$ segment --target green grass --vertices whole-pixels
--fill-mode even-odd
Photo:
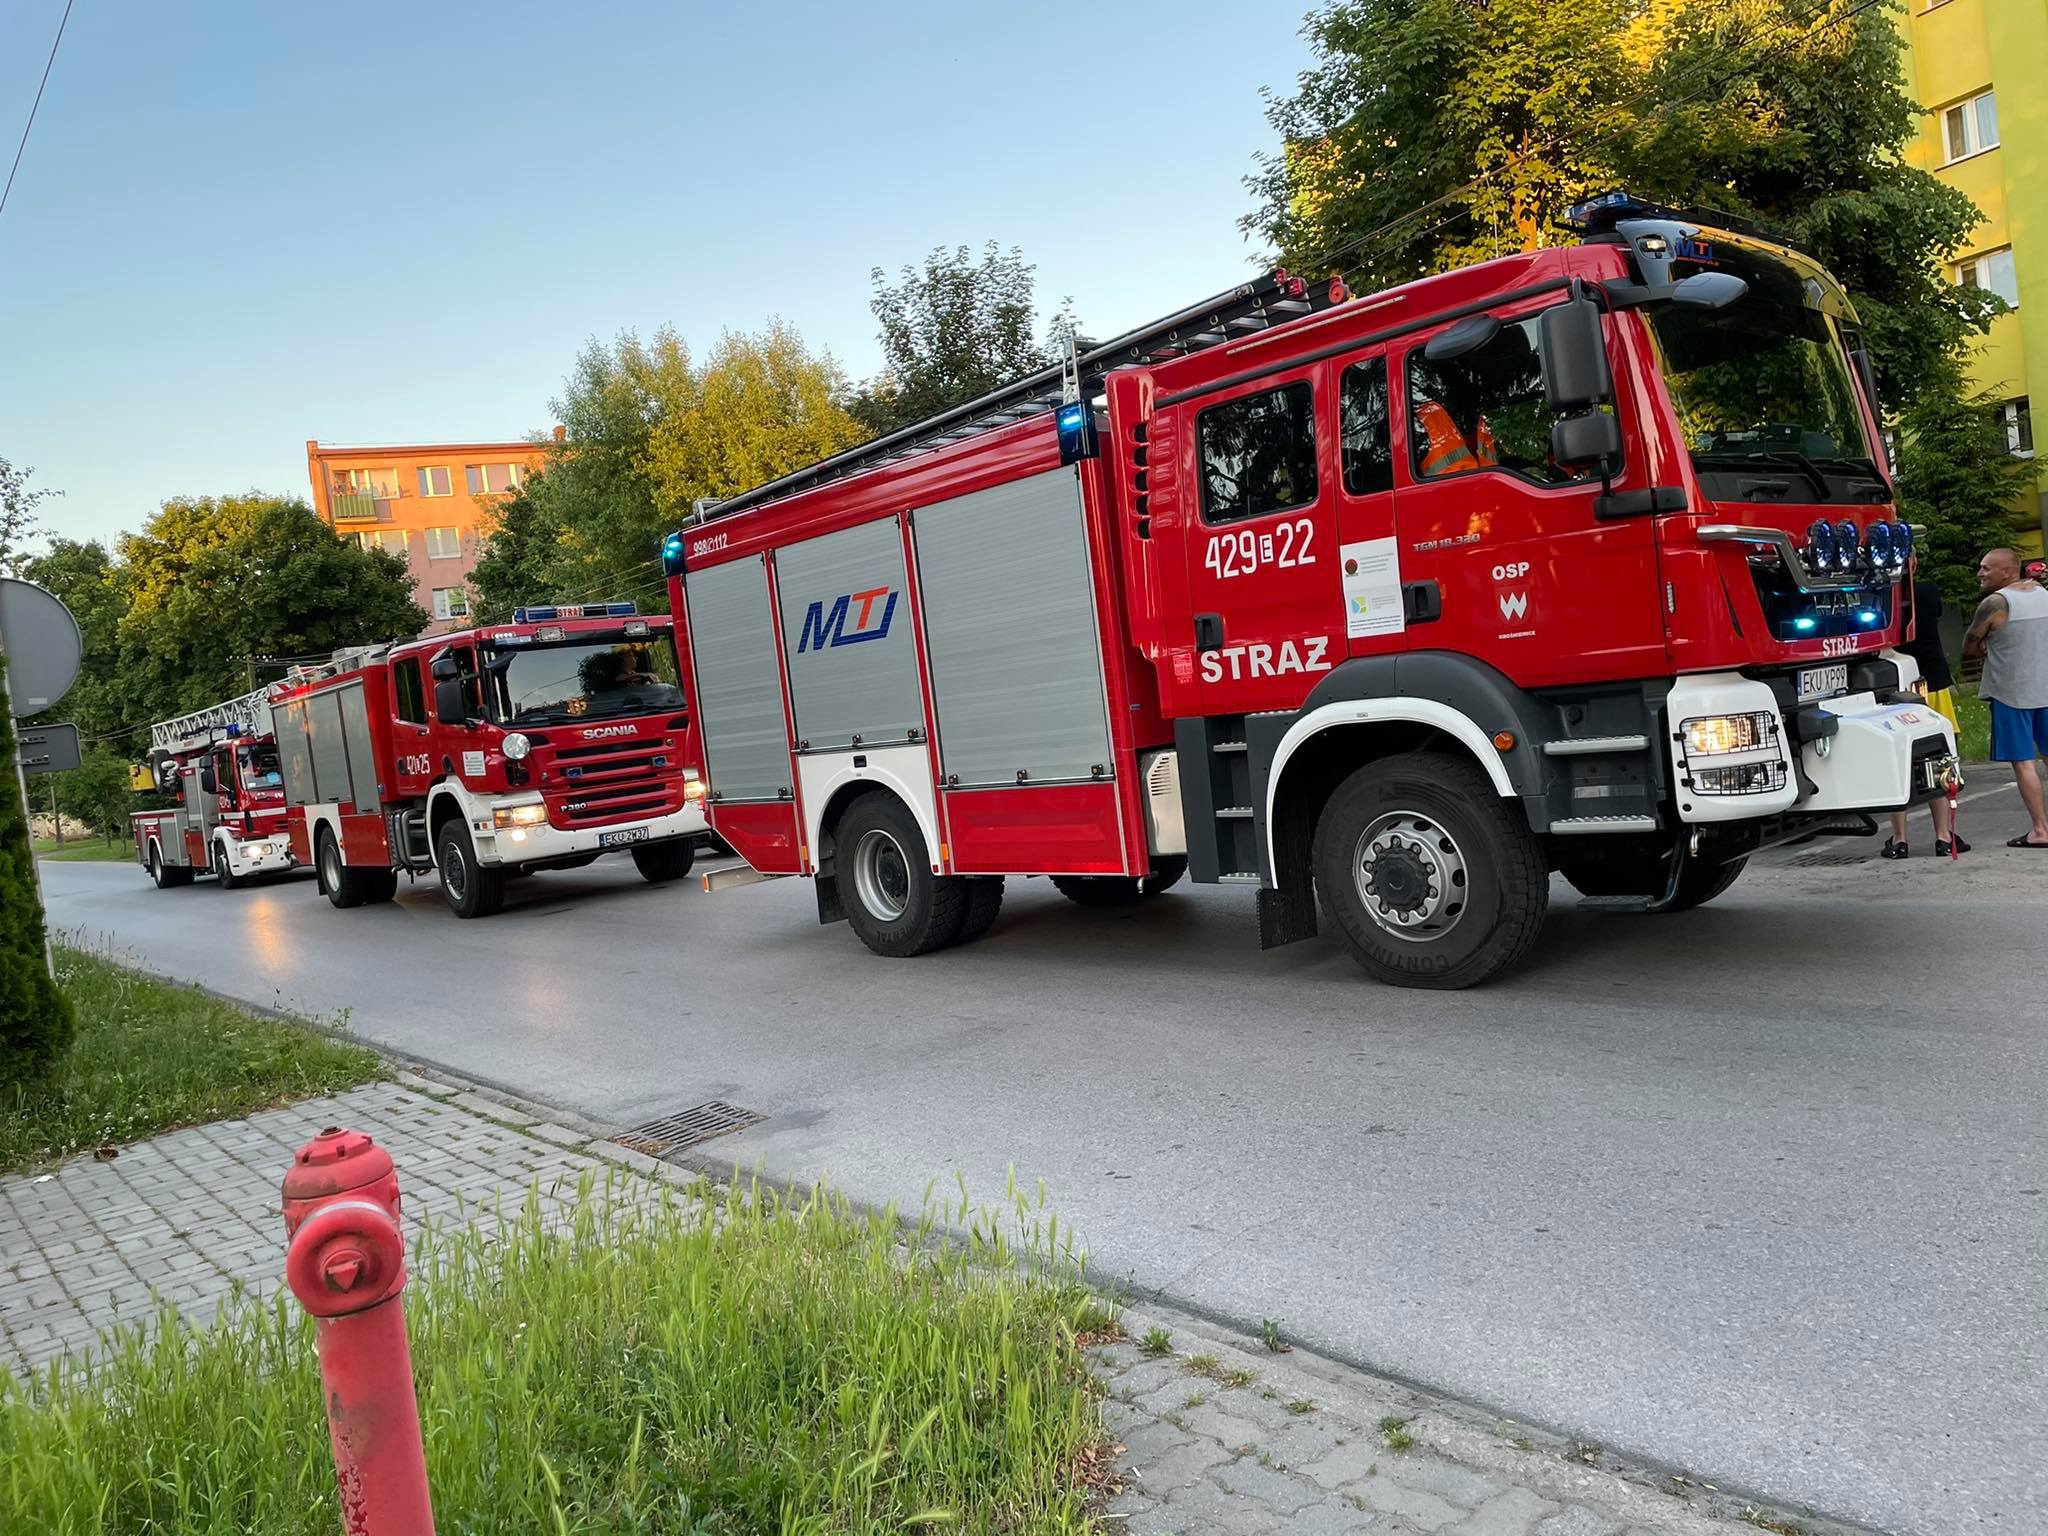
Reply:
[[[32,841],[33,854],[38,858],[74,862],[101,861],[116,862],[133,861],[134,849],[128,843],[110,843],[100,837],[89,837],[85,839],[67,838],[61,846],[53,838],[37,838]]]
[[[1074,1335],[1101,1307],[1061,1262],[1069,1257],[1020,1201],[1013,1237],[978,1219],[971,1243],[936,1245],[931,1214],[909,1241],[891,1212],[861,1215],[830,1194],[786,1198],[762,1189],[650,1197],[643,1182],[620,1174],[595,1189],[586,1178],[572,1223],[544,1222],[537,1198],[512,1219],[420,1237],[406,1302],[437,1525],[442,1532],[714,1533],[724,1536],[953,1532],[1079,1532],[1088,1528],[1088,1479],[1104,1448],[1096,1395]],[[128,1334],[98,1362],[47,1373],[26,1389],[0,1377],[0,1531],[30,1533],[263,1531],[269,1536],[332,1536],[340,1524],[310,1326],[288,1300],[231,1311],[204,1333]]]
[[[387,1075],[376,1055],[287,1022],[259,1018],[192,988],[145,977],[97,955],[59,944],[55,949],[59,982],[73,1002],[79,1026],[75,1045],[49,1078],[25,1087],[0,1090],[0,1172],[29,1168],[98,1146],[128,1142],[179,1126],[239,1116],[293,1100],[345,1090]]]
[[[1957,713],[1959,752],[1965,762],[1981,762],[1988,759],[1990,750],[1990,712],[1988,703],[1978,697],[1974,686],[1957,681],[1952,690],[1952,700]]]

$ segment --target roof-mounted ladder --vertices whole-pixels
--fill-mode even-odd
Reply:
[[[158,751],[178,751],[209,743],[215,730],[225,733],[229,726],[240,727],[240,734],[254,736],[269,735],[272,729],[268,692],[265,688],[151,726],[151,746]]]
[[[1344,301],[1348,294],[1339,278],[1312,284],[1281,269],[1103,343],[1078,342],[1063,360],[969,402],[722,501],[697,505],[697,521],[718,519],[871,468],[905,459],[1052,410],[1068,398],[1092,398],[1101,391],[1103,376],[1115,368],[1161,363],[1271,328]]]

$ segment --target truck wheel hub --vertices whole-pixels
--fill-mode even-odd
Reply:
[[[894,922],[902,916],[907,908],[910,882],[908,861],[896,840],[885,830],[872,829],[862,834],[853,852],[853,860],[856,890],[863,905],[875,917],[885,922]]]
[[[1368,827],[1357,845],[1353,871],[1358,893],[1368,915],[1383,931],[1412,942],[1435,940],[1450,931],[1462,916],[1468,900],[1468,876],[1462,853],[1446,829],[1427,816],[1411,812],[1397,812],[1380,817]]]

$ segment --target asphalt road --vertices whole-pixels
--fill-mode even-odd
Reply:
[[[382,908],[334,912],[304,879],[263,889],[155,891],[129,866],[44,865],[54,925],[106,935],[144,965],[257,1002],[345,1017],[363,1036],[621,1126],[718,1098],[772,1117],[720,1145],[738,1160],[916,1207],[931,1181],[988,1198],[1041,1179],[1103,1273],[1250,1326],[1270,1316],[1303,1343],[1711,1480],[1894,1532],[2048,1531],[2048,1176],[2043,1107],[2048,1100],[2048,859],[1995,847],[2021,823],[2006,791],[1965,810],[1979,851],[1959,865],[1793,862],[1872,851],[1842,842],[1768,859],[1710,909],[1665,919],[1582,912],[1561,884],[1534,961],[1507,983],[1451,996],[1378,988],[1325,940],[1260,954],[1247,892],[1184,887],[1128,915],[1083,912],[1038,881],[1012,880],[1003,919],[981,944],[906,963],[871,957],[844,926],[820,930],[807,883],[784,881],[724,892],[645,887],[624,860],[524,881],[499,917],[460,923],[426,882]]]

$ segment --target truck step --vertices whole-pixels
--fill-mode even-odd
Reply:
[[[1228,807],[1219,807],[1215,812],[1217,819],[1251,819],[1254,815],[1254,808],[1250,806],[1232,806]]]
[[[1235,871],[1224,873],[1218,876],[1219,883],[1246,884],[1258,885],[1263,883],[1263,875],[1254,871]]]
[[[1247,744],[1244,740],[1215,742],[1211,746],[1211,751],[1218,754],[1231,753],[1241,753],[1247,751]]]
[[[742,864],[704,872],[701,878],[702,888],[707,894],[785,877],[780,875],[764,874]]]
[[[1661,825],[1656,817],[1645,815],[1613,815],[1609,816],[1586,816],[1552,819],[1549,830],[1553,833],[1562,835],[1655,832]]]
[[[1563,756],[1646,751],[1649,746],[1649,738],[1643,734],[1598,737],[1566,738],[1546,742],[1542,748],[1546,756]]]

